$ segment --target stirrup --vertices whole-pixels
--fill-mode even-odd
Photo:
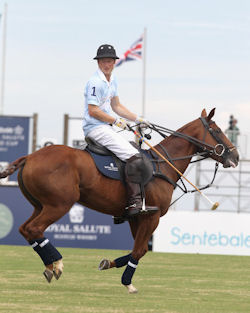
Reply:
[[[141,206],[138,207],[140,208],[136,207],[136,203],[133,205],[131,205],[125,208],[125,213],[127,218],[129,219],[135,217],[139,215],[141,211]]]
[[[145,210],[142,209],[139,214],[141,215],[145,214],[149,214],[157,212],[159,209],[158,207],[148,206],[146,206]]]
[[[157,207],[150,206],[146,206],[145,201],[145,197],[144,199],[143,197],[142,208],[139,213],[140,214],[146,214],[153,213],[159,210],[159,208]]]
[[[135,208],[133,212],[133,209],[129,210],[130,209],[126,208],[126,215],[128,218],[132,218],[140,215],[153,213],[159,210],[159,208],[158,207],[148,206],[145,205],[145,198],[143,198],[142,205],[142,207],[140,208]]]

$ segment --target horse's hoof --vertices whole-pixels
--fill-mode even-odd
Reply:
[[[64,268],[63,264],[62,259],[59,260],[53,263],[54,268],[53,271],[54,277],[58,280],[60,277],[63,271],[63,266]]]
[[[45,277],[48,282],[49,283],[50,283],[53,277],[53,271],[52,271],[47,268],[46,269],[43,273]]]
[[[62,273],[62,271],[58,270],[57,273],[54,269],[53,272],[54,276],[56,279],[57,281],[60,277]]]
[[[99,264],[98,269],[101,270],[105,270],[110,268],[110,261],[106,259],[103,259]]]
[[[124,286],[128,289],[128,293],[132,294],[137,293],[138,293],[138,291],[131,283],[130,285],[126,285]]]

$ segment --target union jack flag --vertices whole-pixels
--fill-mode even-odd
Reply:
[[[143,39],[143,34],[140,38],[131,45],[130,49],[127,50],[116,62],[116,67],[121,65],[123,63],[129,61],[139,60],[142,59],[142,55]]]

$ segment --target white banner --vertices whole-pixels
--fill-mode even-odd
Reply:
[[[207,212],[189,212],[183,211],[181,212],[169,211],[165,216],[161,218],[160,223],[153,236],[153,251],[158,252],[190,253],[213,254],[244,255],[250,255],[250,214],[239,213]]]

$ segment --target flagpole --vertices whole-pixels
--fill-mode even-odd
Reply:
[[[147,29],[145,26],[143,36],[143,53],[142,57],[143,63],[142,83],[142,115],[144,118],[145,114],[145,102],[146,84],[146,52],[147,34]]]
[[[142,73],[142,105],[141,116],[144,117],[145,117],[145,101],[146,83],[146,42],[147,30],[145,26],[143,34],[143,38],[142,47],[143,47],[142,52],[142,60],[143,64]],[[138,145],[139,143],[139,139],[136,135],[135,137],[135,141]],[[140,142],[141,146],[143,147],[143,142]],[[137,126],[137,130],[138,132],[138,128]]]
[[[3,115],[4,101],[4,96],[5,78],[5,62],[6,44],[6,37],[7,19],[7,3],[4,4],[3,22],[2,41],[2,63],[1,82],[1,89],[0,108],[0,115]]]

